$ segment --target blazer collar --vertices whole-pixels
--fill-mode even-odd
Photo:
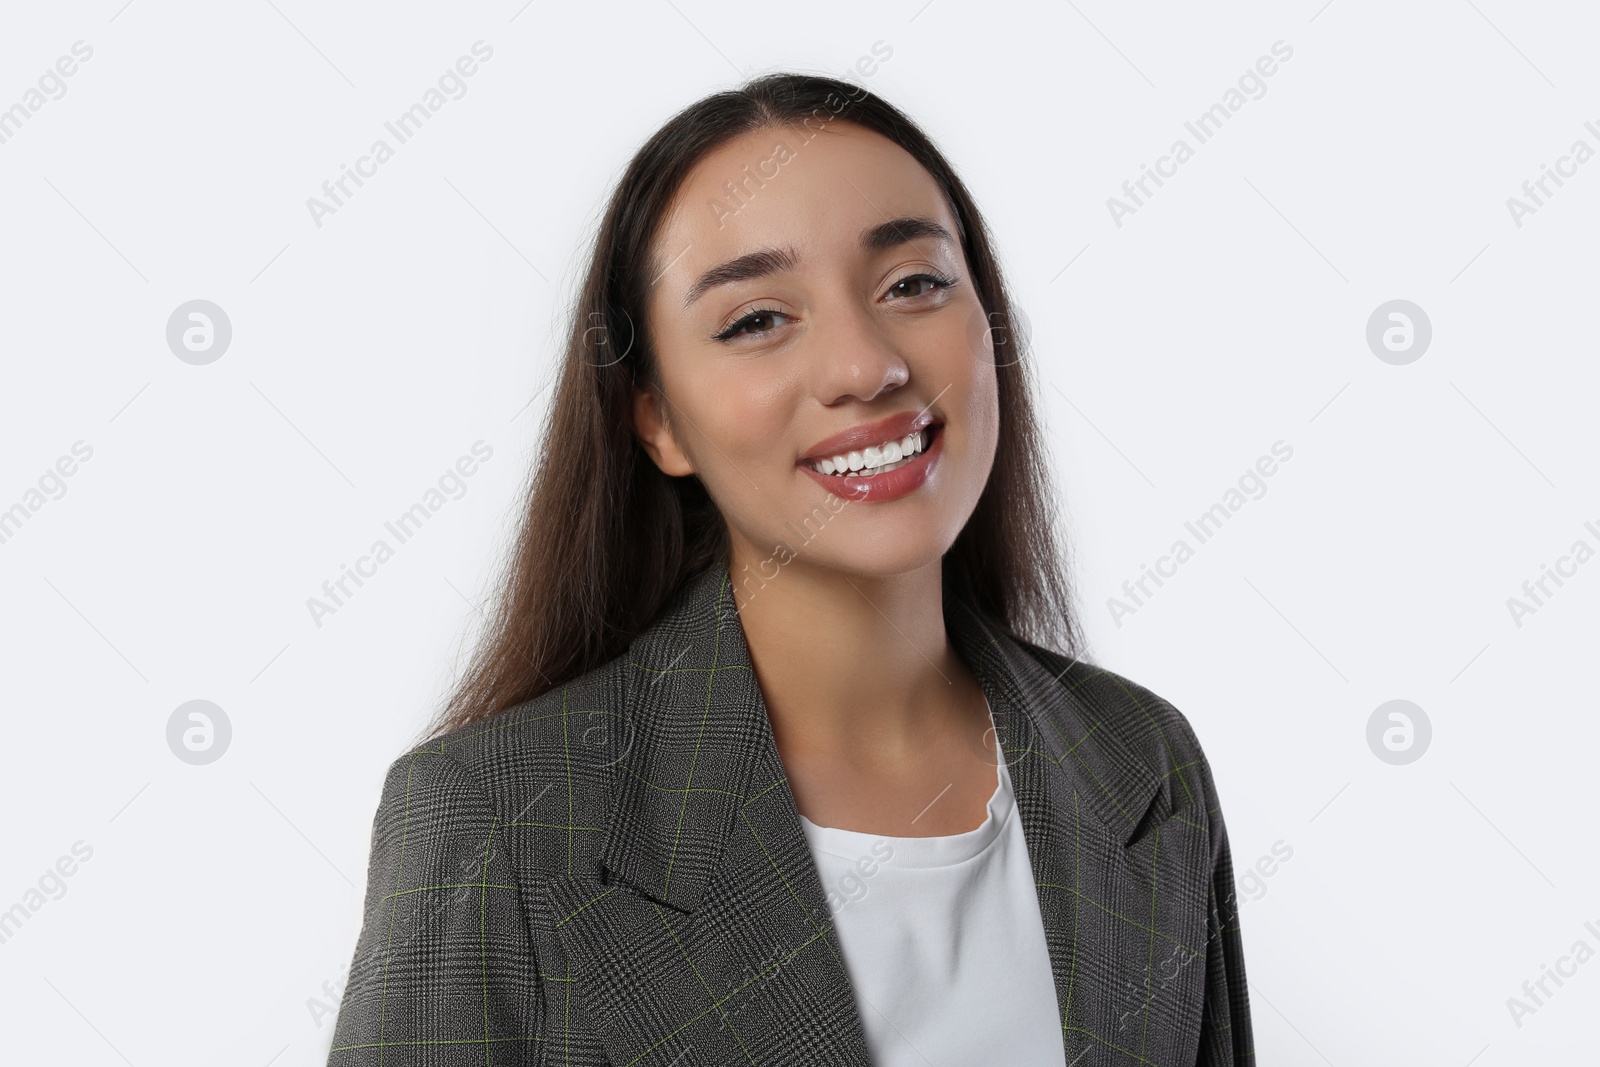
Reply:
[[[618,763],[612,814],[598,856],[605,868],[652,899],[687,914],[696,910],[753,786],[752,773],[769,755],[777,766],[775,742],[743,634],[727,566],[718,563],[685,581],[656,622],[631,645],[621,680],[623,754]],[[946,595],[944,605],[947,634],[988,695],[1025,823],[1043,829],[1049,808],[1078,803],[1121,845],[1131,840],[1162,783],[1112,732],[1098,728],[1095,712],[1023,645],[959,597]],[[1046,755],[1048,759],[1017,761],[1021,754]]]

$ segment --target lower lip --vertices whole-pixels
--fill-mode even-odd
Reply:
[[[863,503],[878,503],[900,498],[911,493],[925,483],[942,452],[943,424],[937,427],[927,448],[910,462],[892,471],[872,476],[840,475],[825,475],[804,464],[799,464],[799,469],[820,485],[836,495],[849,501]]]

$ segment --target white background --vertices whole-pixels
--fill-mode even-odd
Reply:
[[[1191,719],[1213,763],[1240,876],[1279,842],[1293,854],[1253,888],[1242,918],[1260,1064],[1543,1064],[1593,1061],[1600,961],[1588,962],[1517,1026],[1506,1002],[1600,923],[1592,784],[1600,747],[1594,680],[1600,561],[1587,562],[1518,627],[1506,602],[1600,523],[1594,322],[1600,159],[1587,163],[1518,227],[1506,201],[1600,124],[1599,19],[1583,5],[1471,2],[1189,5],[904,3],[760,5],[674,0],[626,5],[216,3],[108,0],[96,4],[7,6],[0,41],[0,108],[12,106],[80,39],[94,55],[0,147],[1,509],[13,506],[81,439],[93,456],[0,547],[6,743],[0,910],[20,901],[78,840],[94,852],[0,948],[5,1060],[93,1065],[322,1064],[334,1027],[312,1009],[349,966],[381,773],[423,727],[457,671],[525,476],[566,306],[602,201],[635,147],[678,107],[771,68],[841,74],[881,41],[893,54],[865,82],[921,122],[973,188],[1032,329],[1042,398],[1095,660],[1166,696]],[[320,628],[305,605],[479,439],[494,450],[466,487]],[[320,228],[305,205],[480,38],[494,56]],[[1281,439],[1293,458],[1135,614],[1115,622],[1106,604]],[[1364,335],[1372,311],[1392,298],[1415,301],[1432,321],[1432,346],[1408,366],[1377,359]],[[220,761],[191,767],[167,749],[167,718],[192,698],[225,708],[234,736]],[[192,298],[221,305],[234,332],[222,359],[194,367],[167,348],[167,318]],[[1425,709],[1434,738],[1416,763],[1390,766],[1367,747],[1368,716],[1397,697]],[[1184,130],[1281,39],[1294,54],[1206,144]],[[1182,136],[1196,155],[1118,227],[1106,202]]]

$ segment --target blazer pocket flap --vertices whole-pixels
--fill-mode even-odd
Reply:
[[[621,880],[605,885],[593,876],[558,876],[546,880],[557,938],[565,956],[571,996],[602,1037],[609,1058],[620,1065],[689,1067],[696,1064],[798,1062],[868,1067],[848,978],[827,940],[835,936],[831,925],[771,925],[771,916],[741,915],[714,903],[687,914],[655,901]]]
[[[1095,850],[1101,863],[1086,857],[1076,886],[1062,887],[1071,903],[1060,923],[1072,948],[1065,1020],[1068,1059],[1093,1049],[1079,1064],[1122,1063],[1130,1056],[1143,1063],[1193,1063],[1197,1054],[1206,982],[1210,901],[1210,832],[1185,811],[1151,827],[1129,846]],[[1097,959],[1077,956],[1079,946],[1093,946]]]

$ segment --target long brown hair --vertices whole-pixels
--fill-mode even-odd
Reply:
[[[703,156],[741,134],[763,128],[843,121],[877,132],[916,158],[941,188],[958,223],[963,250],[995,345],[1001,431],[991,475],[971,517],[941,562],[945,594],[962,596],[1010,635],[1077,657],[1083,647],[1064,551],[1054,528],[1057,507],[1032,400],[1032,372],[985,223],[964,184],[924,133],[902,112],[859,85],[806,73],[774,73],[702,99],[674,115],[635,154],[612,194],[595,240],[524,504],[520,528],[497,582],[497,604],[466,673],[430,729],[435,737],[552,690],[621,654],[654,619],[684,580],[715,563],[729,564],[727,527],[697,476],[667,477],[651,462],[632,430],[633,389],[660,387],[643,309],[657,268],[650,257],[657,227],[688,172]]]

